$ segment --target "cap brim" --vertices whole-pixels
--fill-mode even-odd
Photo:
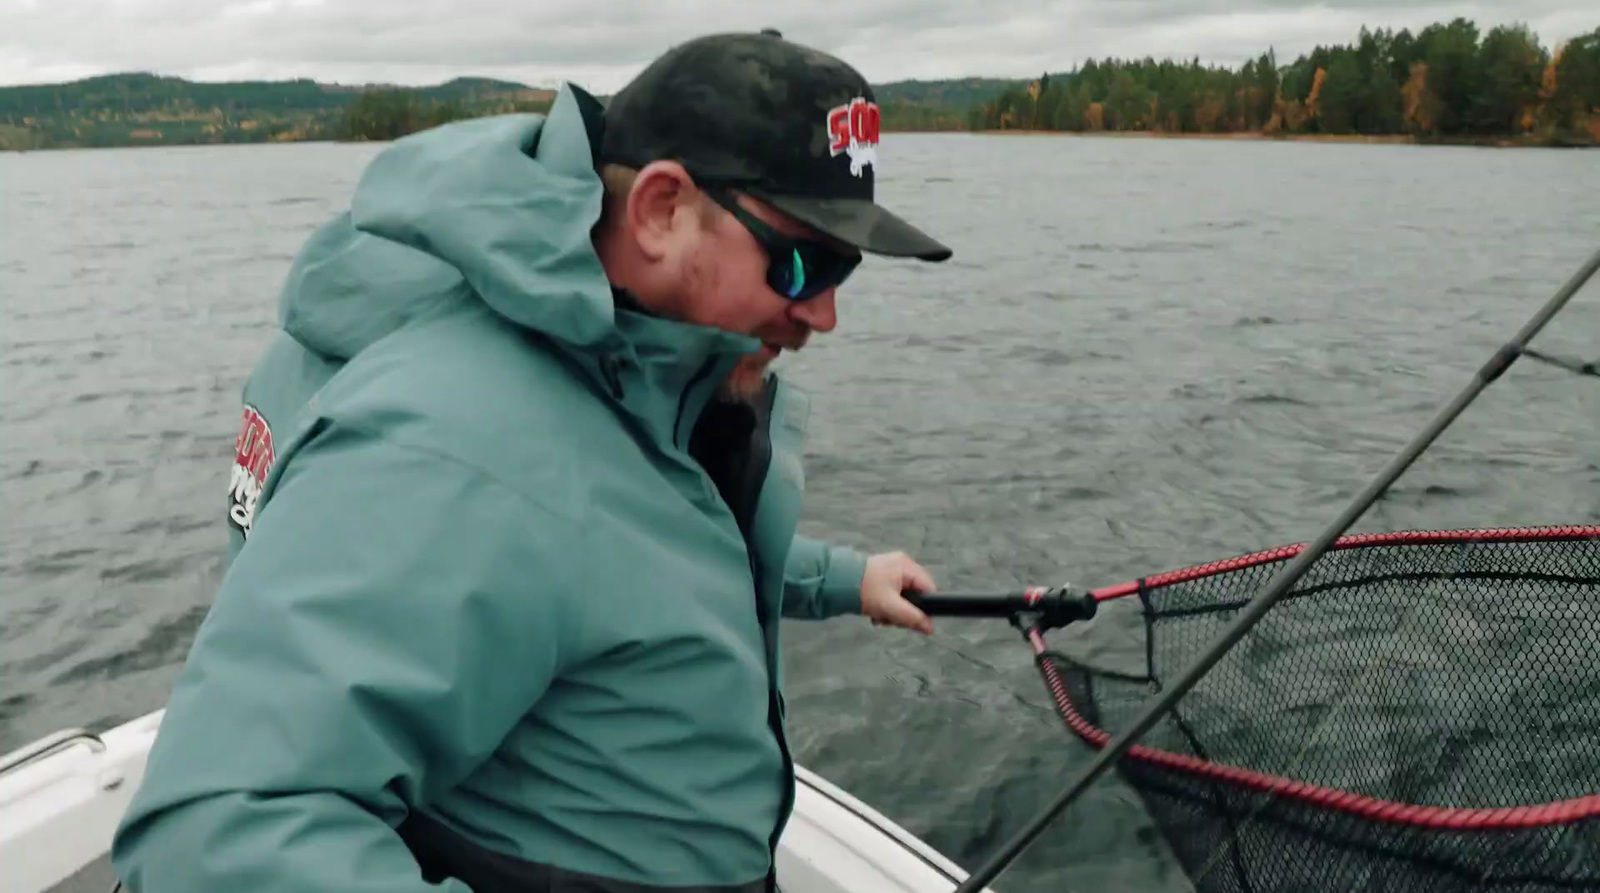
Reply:
[[[895,257],[909,257],[929,261],[944,261],[953,255],[951,249],[884,208],[868,200],[859,199],[769,195],[757,190],[748,191],[781,211],[840,241],[853,246],[864,252]]]

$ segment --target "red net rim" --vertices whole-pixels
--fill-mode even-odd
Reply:
[[[1337,551],[1376,546],[1553,541],[1600,540],[1600,526],[1565,526],[1417,531],[1348,535],[1335,540],[1328,551]],[[1298,555],[1309,544],[1297,543],[1176,570],[1093,590],[1092,595],[1098,602],[1137,593],[1142,588],[1149,590],[1263,564],[1290,559]]]
[[[1378,821],[1439,829],[1474,830],[1529,828],[1570,823],[1600,816],[1600,794],[1520,807],[1468,808],[1425,806],[1387,800],[1298,781],[1135,744],[1127,750],[1125,757],[1175,771]],[[1330,550],[1401,544],[1433,544],[1600,540],[1600,526],[1554,526],[1550,527],[1416,531],[1351,535],[1337,539]],[[1103,601],[1150,589],[1295,557],[1307,544],[1299,543],[1199,565],[1093,591],[1096,599]],[[1103,748],[1113,736],[1084,719],[1073,706],[1059,672],[1047,654],[1043,637],[1035,631],[1031,636],[1045,679],[1064,721],[1075,734],[1096,748]]]

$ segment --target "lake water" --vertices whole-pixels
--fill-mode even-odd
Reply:
[[[805,532],[869,549],[906,549],[929,567],[945,591],[989,591],[1069,581],[1092,586],[1313,537],[1600,243],[1600,153],[1253,142],[893,134],[881,151],[880,198],[956,248],[946,265],[870,261],[840,300],[840,327],[784,366],[814,397]],[[0,154],[0,751],[64,726],[110,724],[160,707],[214,591],[224,545],[223,503],[242,379],[272,333],[277,289],[301,240],[342,205],[376,145],[307,144]],[[972,868],[1052,799],[1090,753],[1060,726],[1022,640],[1005,623],[943,620],[933,640],[846,620],[790,626],[786,659],[796,756]],[[1360,523],[1357,530],[1600,522],[1600,385],[1530,361],[1495,383]],[[1004,892],[1186,889],[1133,794],[1106,778],[995,883]],[[1588,360],[1600,355],[1600,282],[1578,296],[1535,345]]]

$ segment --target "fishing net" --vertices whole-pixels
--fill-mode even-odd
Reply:
[[[1121,759],[1117,769],[1141,797],[1198,891],[1600,891],[1600,526],[1509,530],[1418,532],[1344,537],[1316,561],[1275,606]],[[1033,638],[1044,677],[1069,728],[1097,748],[1135,721],[1164,683],[1189,667],[1301,546],[1291,546],[1146,578],[1093,593],[1097,600],[1135,599],[1147,634],[1145,675],[1118,675],[1074,663]]]

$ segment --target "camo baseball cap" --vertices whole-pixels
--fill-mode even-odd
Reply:
[[[711,34],[676,46],[658,58],[609,100],[598,160],[638,168],[658,159],[677,160],[701,184],[738,189],[840,241],[869,253],[942,262],[953,254],[949,248],[873,201],[881,113],[870,86],[862,75],[840,59],[782,38],[775,30],[759,32]]]

